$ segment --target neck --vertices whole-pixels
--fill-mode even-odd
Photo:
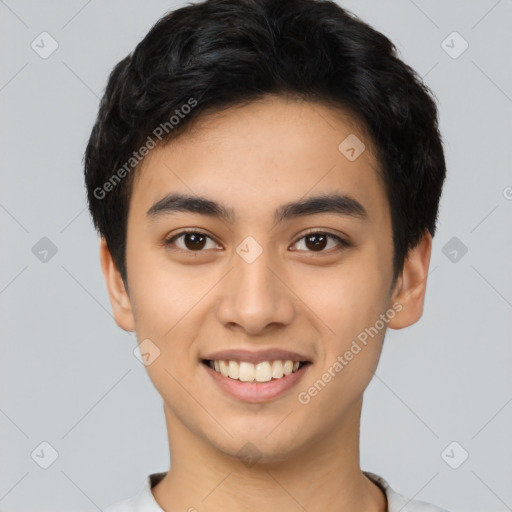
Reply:
[[[222,510],[226,512],[263,510],[271,512],[294,509],[312,512],[328,510],[340,512],[358,511],[365,512],[387,512],[387,502],[383,491],[362,473],[359,464],[359,421],[362,404],[362,397],[348,412],[339,428],[329,435],[311,441],[309,445],[279,460],[256,460],[249,462],[219,450],[187,428],[168,408],[164,406],[171,454],[171,468],[167,474],[152,490],[153,496],[163,510],[199,510],[203,512]]]

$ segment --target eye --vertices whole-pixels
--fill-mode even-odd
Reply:
[[[189,252],[201,252],[207,245],[208,240],[210,240],[212,245],[213,246],[205,248],[216,248],[218,245],[211,237],[197,230],[187,230],[179,233],[168,239],[164,242],[166,246],[177,245],[179,249]],[[183,237],[183,245],[175,244],[175,242]]]
[[[201,249],[216,248],[223,249],[210,236],[200,231],[194,230],[187,230],[179,233],[168,239],[164,242],[166,246],[174,245],[186,252],[205,252]],[[337,241],[339,249],[349,247],[350,243],[338,236],[327,232],[319,231],[314,231],[308,233],[299,239],[294,245],[303,240],[307,251],[316,252],[325,252],[326,247],[331,250],[332,246],[328,248],[329,240]],[[183,239],[181,245],[175,242],[181,239]],[[207,247],[208,241],[210,241],[211,246]]]
[[[323,250],[329,245],[329,239],[338,242],[338,249],[346,248],[350,246],[349,242],[336,235],[327,232],[317,231],[312,231],[301,238],[295,243],[298,244],[301,240],[305,240],[304,244],[307,250],[311,250],[313,252],[328,252]],[[332,248],[332,246],[328,248]]]

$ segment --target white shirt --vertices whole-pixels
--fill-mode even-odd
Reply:
[[[166,472],[149,474],[143,485],[137,493],[131,497],[114,503],[106,508],[104,512],[164,512],[155,499],[151,490],[166,474]],[[419,500],[410,500],[392,489],[384,478],[371,472],[363,471],[364,474],[382,488],[386,495],[388,503],[388,512],[448,512],[436,506]]]

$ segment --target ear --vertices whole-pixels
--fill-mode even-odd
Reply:
[[[110,300],[115,320],[118,326],[126,331],[135,331],[134,325],[135,325],[131,302],[125,288],[121,275],[116,266],[107,245],[105,238],[101,236],[100,245],[100,261]]]
[[[398,311],[394,318],[389,320],[388,326],[394,329],[400,329],[411,325],[418,321],[422,315],[429,267],[431,254],[432,240],[430,233],[427,230],[418,244],[410,250],[406,258],[402,272],[397,281],[392,297],[392,303],[397,303],[401,305],[402,309]]]

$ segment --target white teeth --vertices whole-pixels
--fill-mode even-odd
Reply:
[[[266,361],[255,364],[243,361],[239,362],[231,360],[220,360],[218,361],[210,361],[209,366],[216,371],[227,377],[244,382],[267,382],[273,379],[278,379],[297,371],[300,365],[300,361],[284,360],[286,361],[277,360],[272,362]]]
[[[229,373],[228,367],[225,361],[221,360],[220,362],[219,360],[220,369],[220,373],[225,377],[226,377],[230,374]]]
[[[255,370],[255,380],[258,382],[266,382],[272,380],[272,369],[271,364],[267,361],[256,364]]]
[[[228,365],[228,374],[230,378],[234,379],[238,379],[239,377],[239,366],[236,362],[232,361],[230,361]]]
[[[283,377],[284,374],[282,362],[278,360],[273,363],[272,368],[272,377],[277,379]]]
[[[251,363],[246,362],[242,362],[238,365],[235,361],[230,361],[238,366],[239,366],[239,380],[243,382],[249,382],[254,380],[255,374],[255,366]]]

